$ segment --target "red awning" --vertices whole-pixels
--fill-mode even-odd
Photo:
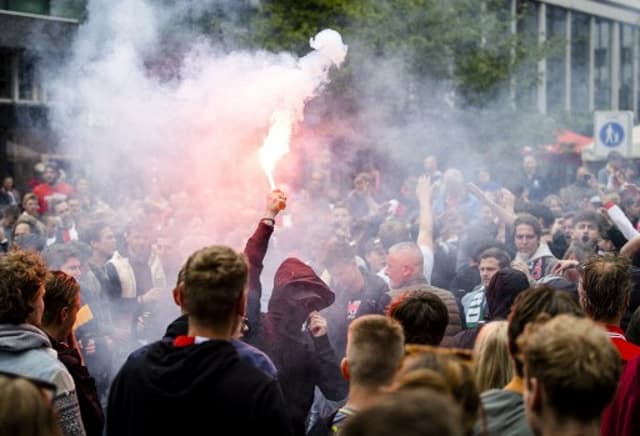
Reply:
[[[581,153],[584,147],[592,143],[594,138],[587,136],[585,136],[567,129],[560,132],[556,137],[556,143],[544,146],[546,150],[552,153],[564,153],[568,152],[577,153]]]

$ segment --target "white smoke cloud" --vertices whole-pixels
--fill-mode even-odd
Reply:
[[[268,190],[267,181],[258,166],[257,153],[275,112],[285,110],[293,114],[296,121],[301,121],[305,104],[317,94],[327,82],[330,68],[342,64],[347,49],[337,31],[326,30],[311,39],[311,52],[302,59],[287,53],[251,52],[241,51],[224,53],[201,38],[196,38],[189,46],[179,45],[180,53],[171,53],[163,44],[163,32],[172,16],[185,16],[185,11],[153,9],[150,2],[142,0],[89,1],[88,20],[79,29],[71,57],[52,84],[52,126],[68,154],[80,159],[80,166],[87,168],[100,185],[109,189],[138,181],[126,179],[125,167],[147,182],[169,177],[175,189],[200,189],[200,193],[214,191],[214,198],[244,197]],[[162,62],[177,72],[168,79],[154,69]],[[159,59],[159,53],[168,51],[171,56]]]

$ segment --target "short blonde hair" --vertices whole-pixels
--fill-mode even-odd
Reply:
[[[17,376],[0,373],[0,404],[4,404],[0,411],[0,434],[4,434],[16,436],[57,436],[61,434],[51,403],[47,400],[44,393],[30,380]]]
[[[549,402],[549,406],[559,417],[568,417],[586,422],[599,418],[605,408],[614,396],[621,371],[621,359],[617,350],[607,336],[604,330],[588,319],[566,314],[562,314],[546,322],[544,318],[527,326],[524,332],[518,340],[518,346],[524,367],[525,383],[533,378],[537,379]]]
[[[349,367],[349,374],[352,382],[369,387],[381,387],[391,384],[404,356],[404,335],[400,323],[394,319],[380,315],[367,315],[354,320],[349,327],[346,357]]]
[[[500,320],[491,322],[483,326],[476,340],[473,351],[474,359],[474,377],[479,390],[481,392],[491,389],[504,387],[511,379],[513,375],[513,370],[510,359],[508,347],[508,336],[507,334],[508,322]]]
[[[226,246],[209,246],[201,249],[192,254],[185,264],[183,297],[185,311],[193,318],[204,325],[219,326],[225,325],[233,315],[232,311],[245,289],[247,281],[248,267],[243,255]]]
[[[481,409],[481,402],[479,393],[475,384],[471,365],[465,354],[459,353],[454,350],[422,346],[411,346],[407,353],[402,369],[398,374],[395,387],[398,391],[431,389],[445,395],[449,394],[457,404],[461,406],[462,416],[461,422],[466,434],[470,434],[478,420]]]

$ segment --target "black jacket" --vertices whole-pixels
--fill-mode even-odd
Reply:
[[[239,359],[238,355],[229,341],[210,340],[200,344],[177,346],[168,341],[159,341],[135,351],[123,366],[112,384],[107,411],[107,435],[117,435],[156,436],[162,434],[260,434],[289,435],[291,431],[289,419],[277,381]]]
[[[367,314],[384,314],[391,299],[387,293],[389,289],[385,281],[378,276],[360,268],[360,270],[364,278],[364,287],[362,291],[357,293],[343,292],[338,295],[333,305],[326,309],[324,313],[326,316],[328,323],[330,339],[339,358],[343,357],[346,351],[347,333],[350,323],[355,319]]]

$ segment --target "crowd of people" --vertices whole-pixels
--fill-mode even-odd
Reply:
[[[613,152],[599,171],[584,165],[576,169],[573,184],[552,187],[533,153],[523,155],[521,179],[504,181],[484,167],[468,175],[453,167],[442,171],[435,156],[427,156],[419,174],[388,175],[370,163],[354,169],[353,186],[341,186],[328,165],[313,167],[301,186],[272,190],[258,209],[254,199],[232,216],[210,215],[211,209],[199,206],[200,196],[159,186],[154,176],[147,190],[124,189],[126,196],[102,195],[88,176],[65,170],[53,160],[39,165],[23,196],[8,175],[0,187],[0,405],[0,434],[31,435],[262,434],[287,435],[471,435],[640,434],[640,403],[636,395],[640,376],[640,197],[635,162]]]

